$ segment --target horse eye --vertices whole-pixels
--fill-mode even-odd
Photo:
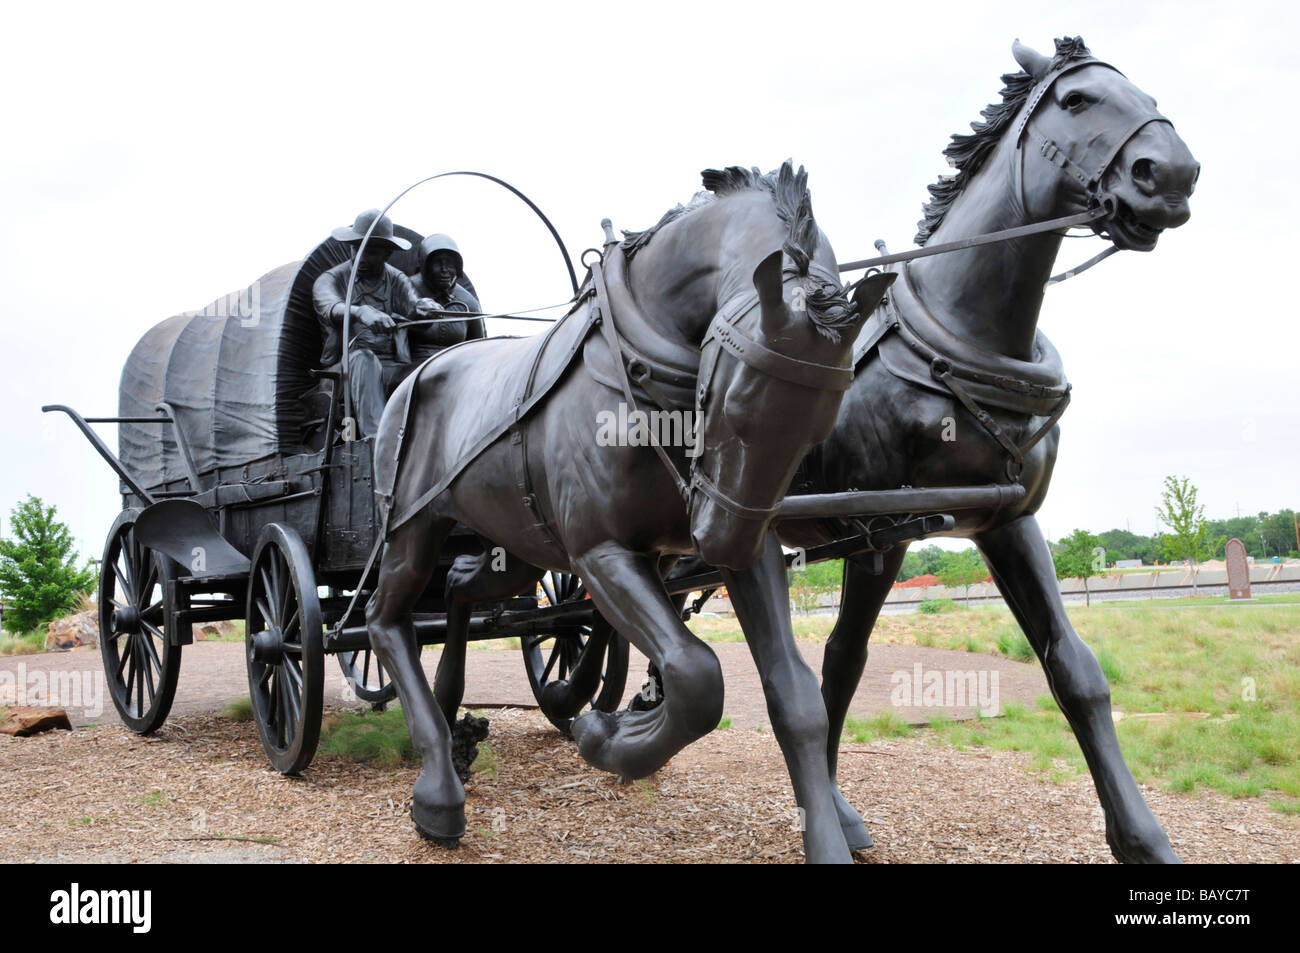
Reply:
[[[1066,108],[1072,110],[1077,109],[1085,104],[1085,97],[1080,93],[1075,91],[1069,93],[1064,99],[1062,104]]]

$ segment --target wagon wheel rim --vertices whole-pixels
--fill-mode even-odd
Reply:
[[[618,707],[626,683],[627,665],[627,644],[597,612],[591,623],[557,624],[549,631],[523,635],[521,644],[530,685],[542,711],[550,721],[567,734],[573,717],[588,709],[611,711]],[[585,603],[594,610],[583,582],[577,575],[549,571],[539,582],[543,596],[539,606]],[[599,670],[593,669],[595,659],[587,658],[589,646],[600,649]],[[575,687],[569,684],[575,673],[588,680],[585,685]]]
[[[339,666],[352,691],[359,700],[375,705],[382,705],[396,698],[396,687],[371,648],[367,647],[361,650],[341,652],[337,654]]]
[[[308,575],[312,572],[300,539],[273,523],[264,533],[252,567],[249,585],[245,648],[251,698],[259,734],[268,757],[281,773],[296,774],[310,763],[318,744],[323,701],[323,650],[319,603]]]
[[[176,572],[168,558],[149,549],[136,536],[133,511],[128,511],[118,518],[106,544],[99,587],[100,644],[107,685],[121,720],[131,730],[145,735],[157,729],[165,720],[173,702],[179,670],[181,645],[169,645],[168,627],[174,623],[174,613],[186,605],[174,604],[167,585]]]

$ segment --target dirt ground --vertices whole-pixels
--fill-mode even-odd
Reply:
[[[418,839],[407,814],[416,767],[391,769],[320,756],[298,780],[282,777],[267,765],[251,722],[233,722],[210,715],[180,715],[149,739],[108,724],[23,739],[0,736],[0,801],[7,821],[0,828],[0,862],[102,862],[800,862],[803,855],[788,778],[772,732],[735,728],[713,732],[648,780],[625,785],[590,768],[538,712],[509,709],[489,712],[497,773],[477,772],[468,786],[468,832],[459,849],[447,850]],[[862,813],[878,845],[858,856],[863,863],[1110,862],[1099,805],[1088,777],[1053,784],[1026,773],[1027,756],[1009,752],[959,751],[920,739],[843,746],[840,777],[846,794]],[[1259,799],[1232,800],[1212,794],[1180,795],[1144,790],[1179,855],[1188,862],[1300,862],[1300,818],[1280,816]]]

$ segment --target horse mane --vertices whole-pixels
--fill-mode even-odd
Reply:
[[[718,197],[749,191],[766,192],[773,200],[779,220],[787,226],[788,231],[782,249],[794,265],[795,274],[813,282],[816,286],[806,292],[805,299],[809,316],[818,332],[836,342],[841,329],[851,325],[856,315],[853,306],[837,283],[811,278],[810,267],[820,241],[820,232],[813,214],[805,169],[801,166],[795,172],[792,160],[786,160],[778,169],[766,174],[755,168],[746,169],[738,166],[706,170],[701,173],[705,192],[697,193],[687,205],[678,205],[666,212],[656,224],[643,231],[635,232],[625,231],[621,246],[629,262],[665,226],[711,203]]]
[[[981,113],[985,120],[970,123],[974,135],[955,134],[943,153],[949,164],[958,170],[956,174],[944,176],[927,188],[933,198],[923,206],[923,219],[919,221],[914,243],[922,246],[938,230],[951,206],[988,159],[1039,81],[1023,71],[1002,75],[1004,86],[1000,93],[1003,102],[989,105]],[[1055,39],[1056,51],[1049,68],[1053,72],[1073,60],[1088,58],[1092,55],[1080,36]]]

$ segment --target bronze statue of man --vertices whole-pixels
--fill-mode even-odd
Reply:
[[[331,236],[353,248],[353,255],[373,222],[374,228],[358,263],[352,298],[347,376],[359,437],[374,436],[387,398],[414,365],[404,321],[425,315],[434,304],[421,299],[407,276],[386,262],[395,250],[408,250],[411,244],[395,235],[390,219],[374,208],[359,214],[352,225],[335,229]],[[349,259],[320,274],[313,285],[313,302],[324,336],[321,366],[330,366],[341,360],[343,323],[347,285],[353,264]]]
[[[463,269],[463,259],[455,241],[447,234],[434,234],[424,239],[420,247],[420,271],[410,279],[418,297],[431,299],[438,310],[454,312],[459,311],[477,314],[482,312],[480,302],[466,286]],[[466,340],[486,337],[485,323],[481,316],[460,321],[443,322],[410,329],[414,361],[417,365],[444,348]]]

